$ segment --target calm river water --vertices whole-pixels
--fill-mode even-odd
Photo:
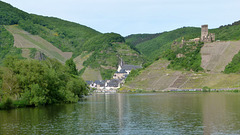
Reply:
[[[0,111],[0,134],[82,134],[162,134],[240,134],[240,94],[230,93],[152,93],[150,94],[97,94],[87,97],[87,99],[81,102],[74,104],[55,105],[51,106],[32,108],[27,108],[15,109],[7,111]]]

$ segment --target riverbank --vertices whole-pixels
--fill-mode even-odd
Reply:
[[[216,89],[212,89],[208,87],[201,88],[195,89],[173,89],[157,90],[150,90],[136,89],[132,89],[124,87],[121,88],[117,91],[120,93],[157,93],[155,92],[159,93],[172,92],[240,92],[240,88],[228,88]]]
[[[37,106],[28,104],[28,102],[24,100],[14,100],[10,98],[5,99],[5,100],[0,102],[0,110],[7,110],[21,108],[26,108],[33,107],[31,108],[42,106],[54,105],[59,104],[69,104],[76,103],[85,99],[87,98],[84,96],[80,98],[76,101],[70,102],[63,102],[65,101],[49,104],[42,104]],[[91,95],[90,93],[89,95]]]
[[[19,100],[13,101],[12,99],[8,98],[9,99],[4,100],[6,101],[0,102],[0,110],[6,110],[11,109],[22,108],[27,107],[26,102],[27,101]]]

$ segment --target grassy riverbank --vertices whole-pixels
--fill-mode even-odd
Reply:
[[[13,100],[9,98],[7,99],[5,100],[7,101],[0,102],[0,110],[11,109],[18,108],[22,108],[27,106],[27,102],[23,100],[19,100],[13,101]]]
[[[139,89],[135,89],[124,87],[121,88],[117,91],[120,93],[170,93],[168,92],[173,93],[195,93],[210,92],[233,92],[237,93],[240,92],[240,89],[228,89],[230,90],[224,89],[211,89],[207,87],[200,89],[180,89],[164,90],[149,90]]]

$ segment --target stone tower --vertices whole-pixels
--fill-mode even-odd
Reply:
[[[208,25],[202,25],[201,28],[201,40],[203,41],[208,38]]]

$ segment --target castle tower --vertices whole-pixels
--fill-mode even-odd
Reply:
[[[202,25],[201,28],[201,41],[203,41],[208,38],[208,25]]]

